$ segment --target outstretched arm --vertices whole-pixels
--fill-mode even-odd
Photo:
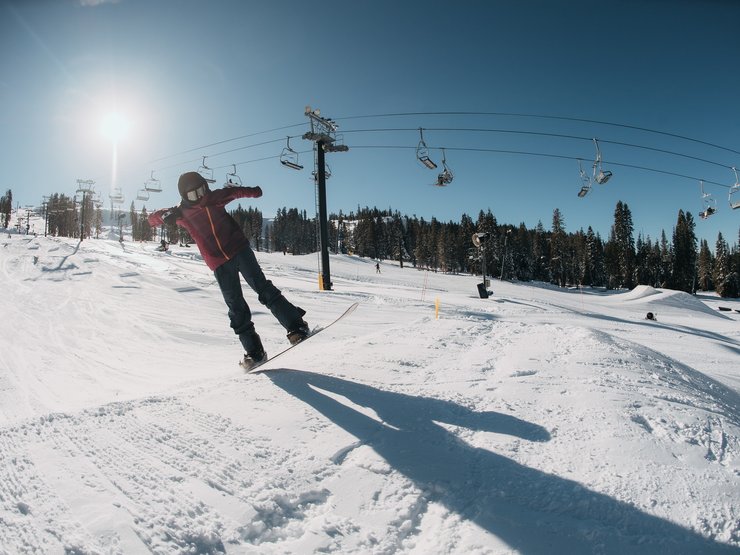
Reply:
[[[221,189],[218,189],[209,193],[206,198],[206,206],[226,205],[230,202],[239,198],[257,198],[262,196],[262,189],[257,185],[256,187],[229,187]]]
[[[179,206],[175,207],[165,208],[156,211],[148,216],[148,222],[151,227],[155,227],[167,223],[176,222],[181,216],[181,212]]]

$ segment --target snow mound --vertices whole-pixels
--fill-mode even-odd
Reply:
[[[646,308],[656,313],[677,312],[688,315],[692,313],[701,313],[721,318],[725,317],[718,313],[701,300],[686,292],[667,289],[658,289],[645,285],[639,285],[629,292],[613,296],[609,300],[619,303],[628,303],[633,306],[639,304],[644,304]]]
[[[661,294],[661,291],[654,288],[650,286],[644,285],[639,285],[629,292],[618,296],[617,298],[620,300],[633,300],[644,299],[648,297]]]
[[[659,309],[663,308],[671,310],[689,311],[703,313],[717,317],[723,318],[725,317],[715,311],[700,300],[685,292],[679,291],[671,291],[665,290],[660,297],[653,297],[649,299],[649,304]]]

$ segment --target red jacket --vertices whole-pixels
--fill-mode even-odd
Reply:
[[[181,203],[179,207],[155,211],[148,218],[149,225],[154,227],[163,224],[163,215],[173,210],[179,211],[176,223],[186,229],[195,241],[208,267],[213,270],[232,258],[243,249],[249,246],[249,242],[237,223],[226,211],[225,205],[239,198],[256,198],[262,195],[261,187],[230,187],[207,192],[196,204]]]

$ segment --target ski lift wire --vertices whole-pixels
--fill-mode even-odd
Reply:
[[[442,111],[438,112],[416,112],[394,113],[339,117],[335,120],[366,119],[386,117],[408,117],[431,116],[447,116],[451,115],[456,116],[464,115],[481,116],[497,116],[530,118],[547,119],[565,121],[570,121],[623,128],[635,130],[647,133],[663,135],[687,141],[696,143],[737,154],[740,154],[740,151],[727,147],[706,141],[674,133],[627,124],[580,118],[539,114],[496,112],[450,111]]]
[[[537,152],[511,150],[462,147],[445,147],[447,151],[490,153],[501,154],[510,154],[553,158],[571,160],[579,160],[579,157],[554,154]],[[631,164],[609,161],[604,161],[610,165],[624,167],[668,175],[696,181],[702,179],[697,177],[664,170]],[[386,146],[384,145],[354,145],[352,149],[415,149],[416,147],[405,145]],[[718,186],[730,189],[728,185],[703,178],[704,183]]]
[[[158,158],[151,161],[147,164],[151,164],[193,152],[198,151],[222,144],[256,136],[306,125],[304,121],[303,123],[283,126],[268,130],[261,131],[223,140],[189,149],[176,153]]]
[[[216,157],[231,153],[256,147],[283,141],[283,139],[277,139],[273,140],[265,141],[259,143],[255,143],[232,149],[207,155],[207,157]],[[158,168],[157,171],[161,171],[174,168],[180,168],[186,165],[200,162],[202,157],[199,158],[176,163],[171,165]],[[230,167],[231,164],[214,168],[212,169],[220,169]]]
[[[546,132],[528,131],[504,129],[468,128],[424,128],[425,130],[439,132],[475,132],[530,135],[586,141],[593,142],[593,137],[580,136]],[[732,168],[726,164],[691,155],[654,147],[624,142],[601,139],[599,139],[600,143],[622,146],[656,152],[685,158],[724,168]],[[417,131],[417,128],[378,128],[373,129],[344,130],[343,133],[386,132],[408,132]]]

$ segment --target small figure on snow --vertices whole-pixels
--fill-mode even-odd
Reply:
[[[376,262],[375,269],[376,267],[376,273],[380,274],[381,272],[379,262]]]
[[[210,191],[207,181],[198,172],[188,172],[181,175],[178,182],[178,189],[182,199],[179,206],[156,211],[148,217],[149,226],[155,227],[165,223],[175,222],[190,233],[209,268],[213,271],[227,306],[230,325],[239,338],[246,352],[240,364],[249,371],[268,359],[251,318],[251,312],[242,292],[239,274],[243,276],[248,285],[257,293],[259,302],[266,306],[287,331],[287,337],[291,344],[296,344],[309,336],[309,327],[303,319],[305,311],[289,302],[275,286],[265,277],[248,240],[235,220],[226,212],[225,205],[238,198],[257,198],[263,195],[260,187],[232,187]]]
[[[168,246],[166,240],[162,239],[160,242],[160,246],[156,249],[159,251],[164,252],[168,251]]]

